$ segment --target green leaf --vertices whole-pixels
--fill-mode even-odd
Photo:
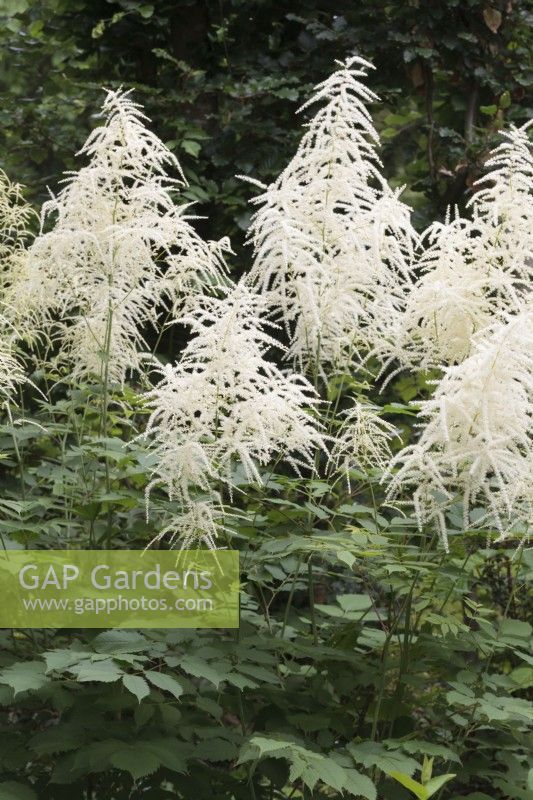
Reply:
[[[70,672],[75,675],[78,682],[88,682],[93,681],[97,682],[110,683],[120,679],[123,674],[123,670],[119,668],[111,658],[108,659],[95,661],[85,660],[71,667]]]
[[[152,5],[146,4],[141,6],[137,9],[139,14],[145,19],[149,18],[153,15],[154,11],[154,6]]]
[[[238,752],[236,745],[232,742],[219,738],[210,738],[198,744],[195,749],[193,754],[195,758],[212,762],[232,761],[236,759]]]
[[[151,774],[161,766],[165,767],[170,770],[182,774],[187,770],[186,759],[190,751],[189,746],[175,739],[155,739],[135,742],[129,745],[124,745],[111,754],[110,762],[113,766],[128,772],[136,780],[147,775]]]
[[[110,762],[114,767],[128,772],[132,777],[135,780],[154,773],[160,766],[160,761],[154,753],[140,745],[134,745],[118,750],[111,755]]]
[[[101,19],[93,28],[91,32],[91,36],[93,39],[97,39],[104,35],[105,29],[105,20]]]
[[[79,748],[83,735],[83,728],[79,725],[72,723],[64,723],[52,727],[35,735],[29,740],[28,745],[38,756],[53,755],[70,751],[75,750]]]
[[[122,676],[122,681],[126,689],[136,696],[139,704],[143,698],[149,695],[150,689],[148,684],[145,679],[139,676],[127,674]]]
[[[149,649],[150,643],[143,635],[135,631],[115,629],[101,633],[93,640],[92,645],[96,652],[110,654],[134,653]]]
[[[425,784],[420,783],[403,773],[397,772],[390,772],[389,775],[408,789],[420,800],[427,800],[441,788],[446,783],[455,777],[455,774],[448,774],[437,776],[433,778]]]
[[[336,599],[343,610],[347,612],[361,612],[367,610],[372,607],[372,603],[368,594],[345,594],[341,595],[338,595]]]
[[[376,767],[387,774],[394,772],[403,773],[411,777],[420,765],[413,759],[397,751],[389,751],[383,744],[370,741],[366,741],[358,744],[348,744],[347,749],[356,762],[368,768]]]
[[[179,682],[176,679],[169,675],[155,671],[145,671],[145,676],[148,680],[152,684],[163,691],[166,691],[170,693],[177,699],[179,699],[183,693],[183,688]]]
[[[510,107],[512,100],[510,92],[506,90],[501,95],[499,99],[499,105],[501,109],[506,109]]]
[[[360,775],[355,769],[346,769],[333,758],[327,755],[309,750],[289,740],[273,739],[261,736],[253,736],[242,746],[238,763],[243,763],[247,761],[257,761],[265,757],[286,759],[290,764],[289,779],[293,781],[302,780],[312,791],[319,781],[339,792],[347,791],[365,797],[369,800],[375,800],[376,792],[374,784],[366,776]]]
[[[393,749],[401,748],[405,752],[409,754],[415,754],[419,753],[425,755],[432,756],[460,763],[458,755],[451,749],[441,744],[414,739],[407,739],[402,741],[392,740],[385,740],[384,743],[388,748]]]
[[[7,8],[3,9],[4,13],[11,15],[22,13],[28,9],[29,5],[29,0],[9,0],[6,4]]]
[[[172,771],[182,774],[187,771],[187,759],[191,753],[191,747],[186,743],[173,738],[161,738],[144,743],[149,749],[159,760],[161,765]]]
[[[192,140],[188,140],[186,139],[181,141],[181,146],[184,151],[195,158],[199,155],[201,149],[201,145],[199,142]]]
[[[207,680],[217,687],[223,681],[228,677],[228,670],[217,670],[216,665],[208,664],[203,660],[195,656],[189,655],[185,655],[180,661],[180,667],[186,672],[196,677],[203,678]]]
[[[53,671],[58,672],[63,672],[69,667],[82,661],[90,659],[93,654],[89,651],[79,651],[67,649],[59,649],[48,651],[43,654],[46,664],[46,672],[48,673]]]
[[[428,800],[429,796],[426,789],[423,785],[404,773],[393,771],[388,773],[390,777],[392,777],[415,795],[420,800]]]
[[[0,673],[0,683],[4,683],[12,687],[15,695],[21,692],[33,690],[38,690],[47,684],[49,680],[45,674],[45,664],[41,661],[29,661],[25,662],[18,662],[4,669]]]
[[[456,773],[452,774],[445,774],[431,778],[425,785],[426,791],[428,792],[427,797],[429,798],[433,795],[444,785],[456,777]]]

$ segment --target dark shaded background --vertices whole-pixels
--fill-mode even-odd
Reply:
[[[464,203],[501,126],[512,121],[518,124],[531,116],[533,2],[529,0],[305,0],[181,0],[156,2],[89,0],[2,0],[1,9],[0,123],[0,162],[11,178],[27,184],[30,196],[41,201],[47,185],[55,189],[61,171],[76,167],[74,155],[85,139],[102,99],[101,86],[135,87],[137,97],[153,121],[153,127],[180,159],[191,184],[186,197],[200,201],[200,211],[210,216],[201,233],[213,237],[230,234],[242,262],[241,239],[249,217],[247,201],[253,189],[232,177],[245,172],[266,181],[275,176],[292,154],[300,133],[296,107],[308,98],[312,85],[328,76],[336,60],[356,52],[377,65],[370,82],[384,102],[372,110],[383,139],[383,160],[392,185],[407,184],[406,198],[415,208],[418,227],[444,212],[447,203]]]

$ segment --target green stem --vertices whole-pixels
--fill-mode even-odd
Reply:
[[[26,500],[24,472],[24,466],[15,433],[14,422],[13,420],[9,403],[6,403],[6,407],[11,429],[11,435],[14,447],[19,473],[19,477],[21,489],[21,495],[23,500]]]
[[[309,600],[311,615],[313,638],[314,644],[318,645],[318,636],[314,600],[314,582],[312,564],[312,557],[310,556],[308,560],[308,578],[309,596]]]

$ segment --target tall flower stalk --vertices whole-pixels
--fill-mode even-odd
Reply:
[[[278,344],[263,328],[259,317],[265,301],[242,282],[221,297],[204,297],[196,308],[180,320],[190,326],[193,335],[177,364],[161,367],[162,381],[146,395],[151,414],[146,430],[153,443],[156,464],[149,491],[156,485],[163,485],[171,499],[177,499],[188,516],[198,522],[203,519],[211,533],[198,532],[199,537],[212,544],[212,521],[207,525],[208,513],[204,504],[200,515],[195,510],[198,495],[214,495],[213,488],[221,484],[233,489],[236,485],[236,468],[242,469],[246,481],[262,483],[261,469],[275,457],[282,458],[296,469],[312,469],[315,450],[324,446],[322,437],[310,410],[317,401],[314,390],[302,376],[285,375],[265,357],[268,350]],[[183,530],[183,520],[179,517],[174,524],[174,530]]]
[[[385,294],[393,304],[402,306],[409,280],[416,236],[410,224],[410,210],[399,199],[400,192],[391,190],[381,173],[376,147],[379,140],[366,105],[378,98],[358,79],[365,78],[371,65],[362,59],[352,56],[315,89],[315,94],[300,110],[316,105],[321,106],[309,123],[294,157],[279,177],[251,202],[259,207],[252,219],[249,236],[255,255],[249,279],[265,293],[273,310],[282,320],[291,340],[288,355],[303,368],[313,367],[323,372],[347,368],[361,361],[373,344],[376,317],[383,313],[381,299]]]
[[[533,502],[532,483],[533,447],[533,310],[527,306],[521,313],[494,324],[492,328],[475,337],[470,355],[458,365],[447,367],[433,397],[421,404],[421,417],[425,423],[418,442],[400,451],[392,460],[389,469],[398,468],[389,485],[389,501],[411,496],[420,525],[436,520],[443,540],[447,546],[446,512],[459,499],[462,504],[465,530],[473,526],[495,526],[504,538],[514,529],[526,531],[532,520]],[[486,509],[472,517],[471,511],[478,506]]]
[[[503,133],[504,140],[492,153],[485,166],[490,170],[475,186],[475,192],[469,204],[470,219],[449,215],[445,223],[433,223],[422,236],[423,245],[418,262],[420,277],[408,296],[404,307],[381,317],[385,322],[380,339],[376,344],[376,353],[386,365],[396,361],[403,368],[439,368],[443,365],[456,364],[469,356],[475,335],[504,314],[520,312],[531,287],[533,256],[533,157],[527,125]]]
[[[20,270],[25,258],[27,244],[30,237],[29,228],[31,220],[35,213],[29,204],[24,200],[22,187],[18,184],[11,182],[6,174],[0,170],[0,344],[0,398],[4,401],[11,399],[20,385],[26,380],[25,372],[19,361],[15,345],[20,338],[20,332],[14,323],[9,294],[10,279]]]
[[[208,286],[219,281],[224,270],[222,253],[228,242],[205,243],[192,228],[187,205],[176,206],[172,194],[186,183],[176,158],[146,126],[146,117],[131,99],[129,92],[109,91],[103,106],[104,124],[92,132],[79,154],[88,158],[88,164],[66,178],[64,187],[43,206],[41,233],[29,249],[23,269],[13,276],[9,286],[10,305],[29,329],[41,324],[58,347],[58,362],[68,364],[74,378],[85,379],[99,377],[106,388],[110,382],[122,383],[127,373],[142,368],[142,351],[147,349],[142,330],[157,321],[158,312],[165,306],[175,312]],[[179,180],[166,177],[168,167],[179,173]],[[54,218],[54,226],[46,232],[47,220]]]

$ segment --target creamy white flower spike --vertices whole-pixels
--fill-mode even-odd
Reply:
[[[11,182],[6,174],[0,169],[0,261],[1,265],[0,280],[3,286],[11,270],[9,262],[14,253],[24,249],[29,237],[28,228],[32,216],[37,216],[31,207],[25,200],[23,196],[23,187],[19,184]]]
[[[385,293],[400,307],[409,284],[416,236],[410,222],[410,209],[399,200],[400,192],[391,190],[380,172],[380,162],[376,152],[378,137],[365,104],[378,99],[358,78],[365,78],[370,64],[362,59],[354,57],[339,65],[339,69],[315,89],[315,94],[303,109],[317,103],[323,104],[309,123],[295,156],[276,181],[252,202],[260,207],[253,217],[249,233],[255,254],[250,280],[267,294],[270,305],[282,320],[292,340],[288,355],[304,369],[315,364],[322,372],[335,368],[344,369],[360,361],[373,342],[376,315],[381,313],[380,297]]]
[[[212,550],[217,549],[217,540],[221,531],[228,530],[224,525],[225,513],[222,507],[210,501],[197,500],[190,502],[182,514],[174,516],[170,521],[157,535],[150,543],[150,547],[157,541],[164,541],[171,547],[178,543],[181,550],[197,548],[200,543]]]
[[[14,275],[18,274],[23,267],[26,255],[26,247],[29,236],[29,224],[32,216],[36,216],[32,208],[24,199],[21,185],[11,182],[5,173],[0,170],[0,399],[4,401],[12,399],[20,384],[27,380],[24,370],[17,357],[16,342],[21,338],[20,331],[15,327],[11,305],[10,286]]]
[[[379,408],[366,403],[355,400],[354,405],[344,413],[342,424],[330,456],[330,463],[336,469],[342,470],[349,479],[350,470],[357,470],[363,472],[369,469],[386,469],[391,458],[390,441],[396,433],[396,428],[379,416]]]
[[[267,351],[278,343],[263,330],[259,317],[264,300],[241,282],[221,298],[204,297],[196,309],[180,320],[190,326],[193,335],[177,365],[161,366],[162,381],[145,397],[152,411],[147,427],[147,434],[152,437],[156,464],[149,490],[156,485],[163,485],[170,496],[189,506],[194,492],[207,491],[214,481],[222,481],[231,488],[235,483],[234,470],[240,466],[249,482],[262,482],[260,468],[276,457],[285,460],[297,470],[301,467],[312,469],[315,450],[324,447],[322,436],[309,410],[317,401],[314,391],[305,379],[296,375],[286,376],[265,357]]]
[[[532,521],[533,484],[531,480],[533,455],[533,311],[530,306],[515,316],[510,316],[474,338],[471,353],[461,364],[447,367],[433,397],[421,404],[421,416],[425,423],[417,443],[404,449],[392,459],[389,469],[398,468],[389,484],[389,501],[411,495],[420,525],[436,519],[443,541],[447,545],[445,512],[458,496],[462,498],[465,530],[474,525],[495,526],[504,539],[514,525],[526,530]],[[478,503],[486,507],[486,512],[476,520],[470,519],[470,511]]]
[[[513,128],[505,134],[505,141],[493,151],[486,165],[491,171],[476,184],[477,190],[470,202],[471,219],[448,218],[445,223],[433,223],[423,235],[424,248],[419,260],[420,277],[408,297],[404,308],[390,308],[390,314],[379,317],[384,323],[381,337],[377,339],[375,353],[387,366],[395,360],[403,367],[426,369],[459,363],[470,354],[473,336],[504,313],[518,313],[530,289],[533,266],[533,163],[532,146],[527,134],[529,124],[519,129]]]
[[[528,294],[533,276],[533,144],[528,133],[533,120],[518,128],[512,125],[509,131],[502,132],[504,140],[492,153],[485,165],[491,171],[475,185],[479,188],[471,201],[474,217],[483,221],[486,231],[484,246],[486,255],[492,265],[498,265],[507,273],[513,276]]]
[[[19,299],[19,316],[27,319],[29,328],[38,322],[47,326],[60,343],[60,357],[69,362],[75,377],[99,376],[107,380],[122,382],[127,372],[141,367],[140,351],[145,347],[141,331],[148,323],[155,323],[158,309],[165,305],[175,310],[188,303],[206,287],[218,282],[224,269],[222,253],[228,242],[204,243],[192,227],[187,205],[175,206],[172,194],[184,181],[178,162],[168,149],[145,125],[146,118],[127,92],[109,91],[103,106],[104,124],[91,133],[80,153],[89,159],[88,164],[66,178],[64,188],[43,206],[42,223],[54,216],[54,228],[39,235],[29,251],[25,269],[11,287],[12,305]],[[165,176],[166,167],[177,170],[182,180],[173,180]]]
[[[3,402],[12,399],[21,384],[27,381],[26,375],[16,356],[16,353],[11,342],[7,341],[5,337],[0,338],[0,401]],[[7,320],[0,318],[0,326],[7,325]]]

